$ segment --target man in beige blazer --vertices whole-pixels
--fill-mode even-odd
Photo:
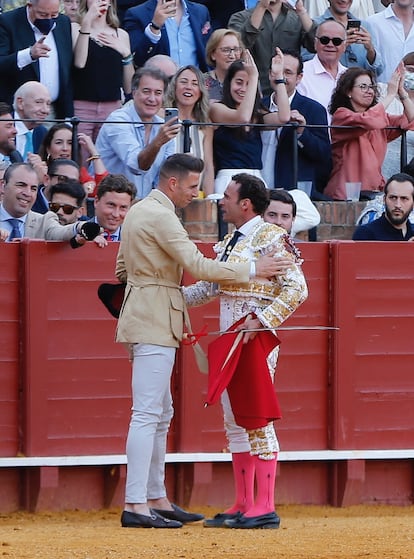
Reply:
[[[49,211],[45,215],[30,211],[36,199],[38,188],[38,179],[35,171],[28,163],[14,163],[6,171],[4,177],[4,193],[2,202],[0,206],[0,229],[5,233],[4,240],[8,242],[18,238],[25,238],[64,241],[68,241],[77,236],[85,222],[61,226],[56,213]]]
[[[201,254],[179,221],[174,209],[186,207],[198,194],[198,186],[203,164],[201,160],[187,154],[175,154],[166,159],[161,168],[158,189],[131,208],[126,217],[116,267],[116,274],[119,280],[127,283],[116,335],[116,341],[131,344],[133,359],[132,389],[133,393],[132,415],[127,442],[127,472],[125,506],[120,520],[123,527],[179,528],[183,523],[201,520],[204,516],[184,511],[168,500],[164,483],[165,458],[167,433],[173,413],[170,381],[176,350],[182,338],[186,309],[180,285],[184,268],[194,277],[212,282],[247,284],[250,277],[272,277],[278,270],[278,263],[269,255],[262,257],[255,262],[247,260],[233,264],[211,260]]]

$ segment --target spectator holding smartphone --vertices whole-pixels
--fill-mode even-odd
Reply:
[[[365,21],[361,22],[350,10],[353,4],[352,0],[329,0],[329,6],[323,14],[313,20],[318,24],[322,23],[328,20],[334,20],[342,24],[347,30],[346,48],[340,59],[341,64],[346,67],[353,67],[358,66],[373,71],[376,76],[380,74],[383,70],[383,63],[381,55],[378,51],[376,43],[372,36],[369,23]],[[302,53],[304,60],[310,60],[314,55],[306,51]]]
[[[208,70],[205,58],[205,52],[206,44],[211,32],[210,16],[207,7],[194,2],[179,0],[148,0],[142,4],[129,9],[125,14],[124,27],[130,35],[131,47],[134,57],[134,62],[137,67],[143,66],[150,57],[156,54],[162,54],[169,55],[179,67],[190,65],[194,65],[204,72]]]

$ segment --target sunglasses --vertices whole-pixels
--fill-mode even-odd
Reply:
[[[320,42],[323,45],[328,45],[330,41],[333,45],[337,47],[341,45],[341,44],[346,40],[339,37],[333,37],[333,38],[326,36],[322,36],[320,37],[316,37]]]
[[[73,212],[77,209],[79,209],[79,207],[70,205],[71,204],[64,204],[49,202],[49,209],[55,213],[56,213],[62,208],[64,214],[69,215],[73,214]]]

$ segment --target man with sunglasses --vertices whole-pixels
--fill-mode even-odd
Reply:
[[[39,186],[37,197],[32,209],[38,213],[44,214],[49,211],[49,203],[51,199],[50,191],[53,186],[59,183],[65,183],[69,181],[79,182],[80,176],[80,170],[78,165],[75,161],[68,159],[56,159],[50,164],[48,173],[45,177],[44,184]]]
[[[354,0],[329,0],[329,6],[323,14],[313,19],[318,25],[323,22],[329,20],[335,20],[341,23],[347,30],[347,44],[346,49],[340,60],[342,64],[348,68],[358,66],[373,71],[377,77],[383,70],[383,63],[381,55],[378,50],[376,43],[372,37],[370,25],[367,21],[359,21],[357,17],[350,12]],[[311,59],[314,55],[310,53],[302,53],[304,61]]]
[[[59,182],[51,187],[50,192],[51,201],[49,203],[49,210],[56,213],[60,224],[65,225],[72,224],[81,219],[84,214],[84,209],[83,205],[86,195],[84,188],[79,182],[72,181],[68,182]]]
[[[9,236],[4,240],[8,242],[23,238],[63,241],[77,241],[83,238],[91,240],[99,234],[100,230],[96,225],[88,222],[78,222],[74,224],[60,225],[57,214],[51,211],[43,215],[31,210],[38,191],[38,178],[35,170],[28,163],[13,163],[6,171],[4,177],[4,190],[3,199],[0,205],[0,229],[7,231]]]
[[[316,54],[313,59],[305,62],[303,70],[303,77],[296,90],[301,94],[311,98],[323,105],[327,111],[328,123],[331,120],[327,110],[330,103],[332,93],[340,76],[347,68],[340,63],[340,58],[345,53],[347,33],[345,27],[340,23],[334,20],[327,20],[319,25],[316,32],[315,41],[315,45]]]

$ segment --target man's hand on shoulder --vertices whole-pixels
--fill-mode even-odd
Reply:
[[[265,255],[260,257],[256,262],[256,277],[260,277],[264,278],[269,279],[277,275],[284,275],[289,267],[292,266],[292,260],[287,257],[281,256],[274,256],[275,252]]]

